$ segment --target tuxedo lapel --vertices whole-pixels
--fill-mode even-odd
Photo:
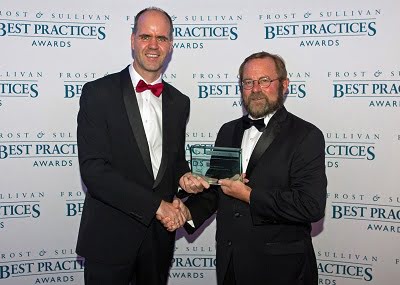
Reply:
[[[263,155],[268,148],[280,132],[281,130],[281,123],[285,120],[287,113],[286,108],[282,107],[274,114],[268,123],[267,127],[263,132],[254,149],[251,155],[248,166],[246,172],[246,177],[250,177],[251,173],[262,155]]]
[[[136,96],[129,73],[128,67],[121,71],[121,85],[125,106],[128,117],[132,131],[136,140],[137,145],[141,153],[145,166],[149,173],[153,176],[150,153],[146,136],[137,101]]]
[[[244,132],[243,123],[242,124],[243,118],[239,120],[238,119],[237,125],[234,129],[234,131],[232,139],[232,147],[239,148],[241,148],[241,145]]]
[[[170,121],[173,115],[173,98],[168,85],[164,83],[164,89],[162,93],[162,133],[163,137],[162,150],[162,157],[159,170],[154,184],[153,188],[157,187],[161,180],[164,174],[168,164],[168,146],[170,142],[170,136],[174,133],[173,128],[173,122]]]

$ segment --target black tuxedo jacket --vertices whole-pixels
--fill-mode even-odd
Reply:
[[[185,202],[191,212],[194,224],[198,227],[217,210],[217,230],[216,234],[217,250],[217,282],[221,285],[230,260],[232,257],[237,284],[312,285],[318,285],[317,266],[310,235],[311,223],[319,220],[324,216],[327,182],[325,173],[324,136],[318,128],[288,112],[283,106],[273,116],[255,147],[249,162],[246,173],[249,180],[248,186],[252,188],[249,204],[226,195],[217,187],[191,197]],[[228,147],[240,147],[244,131],[241,118],[222,125],[214,145]],[[195,230],[186,224],[186,229],[190,232]]]
[[[190,99],[165,81],[162,96],[162,128],[163,138],[162,160],[157,177],[153,177],[149,149],[134,90],[127,67],[120,72],[88,83],[83,87],[78,118],[78,146],[81,177],[87,189],[78,237],[77,254],[94,261],[115,264],[132,262],[146,233],[158,241],[161,248],[165,248],[166,256],[172,258],[174,239],[174,233],[170,233],[164,229],[159,221],[155,219],[155,214],[162,200],[171,201],[178,188],[178,180],[185,172],[190,171],[186,161],[184,147],[186,126],[190,105]]]

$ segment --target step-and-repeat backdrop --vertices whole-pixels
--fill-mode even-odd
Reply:
[[[291,82],[286,106],[288,110],[315,124],[323,131],[326,141],[326,167],[329,183],[325,219],[312,226],[321,285],[398,285],[400,276],[400,126],[400,41],[398,35],[400,3],[391,0],[317,1],[175,1],[105,0],[89,1],[73,0],[51,1],[42,0],[28,1],[0,0],[0,283],[6,285],[59,284],[83,284],[83,262],[74,252],[84,195],[77,158],[76,125],[79,98],[84,83],[122,69],[131,62],[130,36],[135,14],[144,7],[159,6],[171,14],[174,24],[174,52],[163,77],[190,97],[192,106],[186,137],[186,148],[193,144],[213,145],[218,130],[222,123],[243,115],[237,76],[240,63],[251,53],[263,50],[279,54],[286,60]],[[189,236],[182,230],[178,230],[175,254],[170,274],[169,285],[192,284],[215,284],[215,220],[211,219],[195,236]]]

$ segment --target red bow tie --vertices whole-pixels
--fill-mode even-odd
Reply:
[[[155,96],[159,97],[161,94],[163,90],[163,83],[158,83],[153,85],[145,83],[143,80],[140,80],[137,85],[136,87],[136,91],[138,92],[142,92],[146,90],[150,90]]]

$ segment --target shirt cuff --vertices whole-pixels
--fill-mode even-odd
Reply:
[[[195,226],[193,220],[190,220],[186,222],[192,227],[195,228]]]

